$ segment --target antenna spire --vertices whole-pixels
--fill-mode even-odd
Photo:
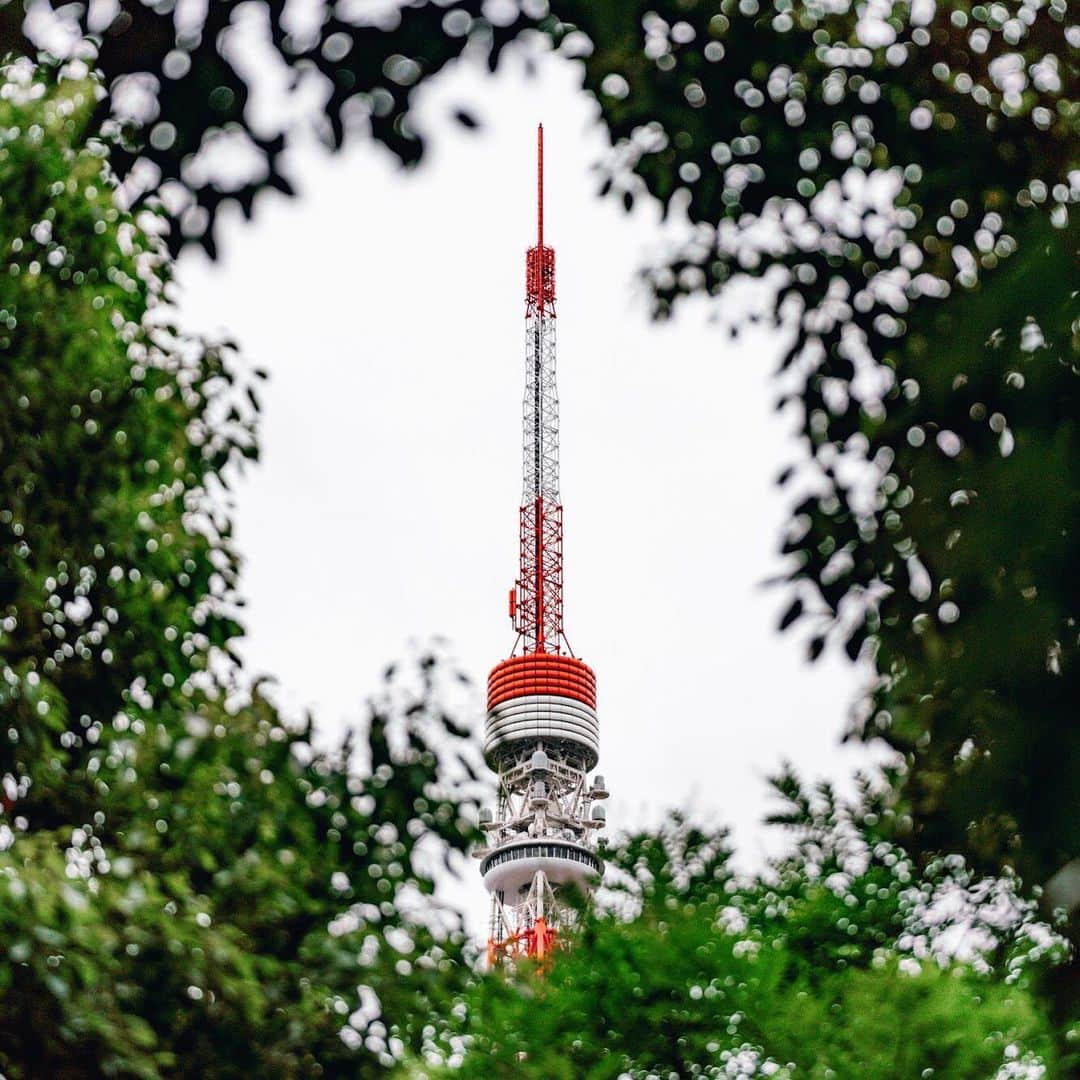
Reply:
[[[555,351],[555,251],[543,243],[543,125],[537,130],[537,244],[526,253],[526,390],[524,404],[523,457],[523,487],[520,517],[520,574],[511,604],[512,616],[526,652],[561,654],[564,643],[562,616],[562,507],[559,493],[558,422]]]
[[[537,192],[538,214],[537,248],[542,251],[544,245],[543,234],[544,212],[544,181],[543,158],[543,126],[541,122],[538,126],[537,139]]]

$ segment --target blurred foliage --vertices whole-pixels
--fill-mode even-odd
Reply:
[[[392,673],[360,739],[329,749],[312,746],[310,729],[285,725],[257,686],[244,683],[228,651],[237,634],[237,571],[224,488],[244,459],[254,456],[254,389],[229,346],[212,346],[179,332],[168,305],[169,265],[157,218],[145,210],[137,220],[116,208],[107,146],[95,133],[96,82],[43,76],[21,61],[4,69],[0,87],[0,174],[6,245],[0,283],[0,709],[5,721],[0,746],[0,1072],[13,1080],[110,1076],[357,1076],[357,1069],[385,1067],[419,1041],[428,1017],[443,1009],[465,972],[459,918],[434,898],[435,876],[472,839],[469,753],[461,731],[436,703],[448,699],[440,680],[453,677],[432,654]]]
[[[796,848],[758,877],[742,879],[730,869],[725,834],[704,831],[675,816],[657,833],[629,837],[608,854],[617,880],[607,914],[586,918],[578,939],[540,979],[527,972],[484,976],[470,987],[457,1010],[461,1021],[428,1049],[429,1064],[413,1063],[411,1076],[578,1078],[655,1077],[937,1077],[941,1079],[1064,1076],[1078,1062],[1056,1059],[1049,1020],[1031,986],[1038,969],[1060,957],[1065,947],[1017,896],[1012,881],[978,878],[960,858],[938,861],[921,874],[903,850],[885,838],[894,825],[887,804],[866,785],[856,804],[842,804],[826,786],[810,792],[789,772],[774,782],[786,805],[779,817],[797,836]]]
[[[110,91],[99,111],[127,140],[113,158],[132,190],[168,192],[174,249],[193,239],[213,251],[216,211],[231,199],[249,212],[261,187],[289,190],[278,159],[290,119],[253,110],[248,77],[260,64],[299,97],[318,97],[317,126],[337,146],[349,130],[366,131],[409,164],[422,152],[408,112],[415,89],[465,51],[495,67],[509,43],[545,40],[580,62],[613,142],[602,185],[630,206],[644,191],[689,218],[688,242],[648,276],[661,315],[687,294],[719,295],[733,274],[763,277],[787,338],[781,398],[799,417],[809,454],[781,479],[794,490],[788,577],[797,594],[781,625],[811,624],[811,657],[836,638],[850,654],[874,656],[882,680],[852,726],[856,737],[883,739],[907,758],[915,850],[962,850],[986,868],[1014,864],[1031,883],[1046,882],[1080,851],[1076,590],[1077,562],[1076,294],[1077,28],[1062,0],[978,4],[659,0],[466,1],[362,6],[213,3],[202,16],[187,6],[128,2],[47,13],[47,5],[0,7],[0,41],[30,51],[37,43],[101,66]],[[208,162],[224,140],[247,152],[245,174],[215,175]]]
[[[290,190],[279,165],[290,110],[258,115],[247,79],[259,67],[317,106],[316,124],[332,145],[365,130],[408,163],[422,151],[408,114],[414,91],[464,51],[495,66],[508,44],[544,41],[579,61],[614,146],[601,168],[603,188],[629,205],[647,193],[688,222],[686,245],[646,273],[661,316],[695,293],[720,297],[733,274],[761,277],[786,339],[780,394],[800,424],[808,454],[781,479],[793,491],[788,578],[797,594],[781,623],[812,625],[811,657],[833,639],[876,664],[880,680],[852,726],[856,737],[883,739],[903,755],[907,812],[894,824],[924,863],[942,851],[962,851],[979,871],[1015,866],[1032,887],[1048,881],[1078,855],[1077,484],[1077,29],[1063,0],[988,3],[624,0],[497,0],[389,5],[184,4],[92,1],[85,6],[0,5],[0,48],[74,56],[104,72],[104,93],[74,110],[86,132],[102,131],[128,200],[171,220],[163,244],[203,243],[213,254],[216,213],[231,200],[250,213],[260,189]],[[4,346],[13,356],[1,403],[4,560],[0,588],[9,742],[4,761],[7,797],[30,824],[7,857],[35,831],[93,823],[113,742],[148,739],[162,723],[179,746],[184,712],[214,714],[228,693],[215,664],[236,632],[235,555],[204,478],[253,447],[230,348],[182,340],[167,322],[151,332],[143,316],[165,281],[163,254],[102,192],[62,206],[63,158],[75,169],[104,170],[105,149],[91,138],[66,151],[13,118],[4,131],[0,169],[12,273],[0,279]],[[982,973],[925,974],[906,984],[888,956],[884,966],[835,971],[830,1003],[873,987],[931,1035],[934,1000],[972,992]],[[1056,975],[1063,1011],[1080,997],[1076,959]],[[224,145],[249,163],[243,175],[216,174],[212,159]],[[603,924],[649,950],[643,921]],[[663,996],[674,973],[667,949],[649,977]],[[552,977],[591,979],[583,949]],[[42,224],[51,208],[72,235],[54,242]],[[1054,893],[1071,913],[1077,940],[1078,897]],[[124,356],[124,375],[93,376]],[[800,1014],[827,1028],[816,1002]],[[979,1052],[974,1030],[956,1053]]]

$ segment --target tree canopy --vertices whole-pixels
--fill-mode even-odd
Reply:
[[[725,835],[673,817],[660,830],[627,837],[608,853],[615,875],[608,913],[587,919],[578,938],[539,979],[490,977],[471,984],[443,1041],[427,1050],[431,1064],[416,1063],[415,1076],[576,1078],[653,1077],[901,1077],[928,1075],[956,1077],[1064,1075],[1070,1063],[1056,1059],[1053,1036],[1031,984],[1041,968],[1063,952],[1064,943],[1033,918],[1033,904],[1020,902],[1010,881],[982,879],[957,858],[939,861],[923,871],[890,839],[892,811],[865,784],[859,801],[845,805],[826,785],[810,791],[790,772],[775,781],[784,806],[777,816],[798,838],[793,852],[751,878],[732,871]]]
[[[228,655],[237,633],[237,568],[224,489],[239,463],[255,455],[255,388],[229,345],[209,345],[177,331],[168,302],[170,264],[153,214],[135,218],[116,207],[107,147],[91,120],[101,89],[92,79],[57,80],[20,62],[4,69],[0,101],[0,177],[7,245],[0,287],[5,375],[0,380],[0,707],[6,722],[0,752],[4,815],[0,827],[0,1070],[8,1077],[338,1075],[392,1063],[405,1045],[419,1046],[427,1017],[466,974],[459,917],[433,897],[440,867],[472,839],[471,752],[444,710],[446,667],[425,654],[394,674],[360,738],[329,748],[313,745],[311,729],[286,725]]]
[[[1,9],[0,34],[12,47],[66,49],[101,67],[109,93],[98,108],[125,136],[112,158],[134,193],[169,190],[172,250],[192,241],[214,250],[216,211],[231,200],[250,212],[260,189],[290,190],[278,157],[289,129],[255,125],[248,109],[251,75],[238,44],[256,41],[293,87],[321,86],[317,125],[332,146],[365,131],[410,164],[423,152],[409,112],[416,89],[459,56],[483,57],[493,68],[510,45],[546,43],[580,63],[614,147],[601,166],[603,189],[627,203],[648,196],[687,211],[697,233],[670,264],[646,269],[659,314],[670,313],[687,294],[719,295],[732,275],[758,275],[772,291],[774,316],[788,333],[779,401],[800,415],[807,453],[782,479],[792,491],[788,579],[796,592],[782,625],[812,624],[812,657],[836,638],[853,657],[870,652],[882,680],[860,707],[851,734],[886,741],[906,758],[915,848],[963,850],[986,866],[1016,865],[1032,883],[1048,881],[1078,853],[1077,815],[1056,810],[1080,789],[1074,703],[1077,699],[1077,572],[1076,293],[1070,286],[1076,251],[1076,30],[1063,1],[980,4],[721,1],[414,3],[360,11],[319,5],[302,21],[284,4],[246,5],[214,3],[203,14],[131,1],[116,12],[92,5],[64,37],[41,13],[24,22],[19,3]],[[244,177],[218,177],[196,165],[219,139],[243,143],[261,163]]]
[[[699,0],[416,3],[363,9],[218,2],[205,7],[122,4],[0,6],[0,49],[16,51],[0,83],[0,209],[6,226],[0,284],[0,686],[3,822],[0,826],[0,1067],[7,1076],[344,1075],[383,1068],[532,1075],[843,1075],[892,1076],[927,1067],[943,1077],[1075,1068],[1079,964],[1034,916],[1080,912],[1065,882],[1078,857],[1077,575],[1077,30],[1062,0],[965,4]],[[600,167],[602,191],[626,204],[648,197],[693,222],[693,239],[666,265],[642,268],[661,318],[693,294],[721,297],[733,276],[758,277],[785,342],[777,399],[800,420],[805,454],[780,480],[791,494],[785,627],[812,625],[811,657],[833,640],[876,664],[878,683],[856,710],[852,736],[886,741],[900,756],[890,791],[850,809],[785,777],[786,820],[803,838],[792,855],[751,880],[731,872],[723,838],[684,825],[625,839],[611,854],[624,876],[624,908],[583,920],[581,942],[540,981],[473,978],[456,916],[434,901],[437,868],[470,843],[471,771],[463,731],[442,706],[444,666],[428,655],[398,674],[359,738],[329,751],[283,721],[230,655],[242,621],[226,488],[242,461],[256,456],[257,382],[232,345],[183,335],[170,311],[170,254],[193,242],[215,252],[217,212],[232,200],[250,213],[262,189],[290,190],[280,162],[288,128],[252,118],[246,39],[295,87],[321,88],[317,125],[332,145],[365,133],[411,164],[423,151],[409,114],[416,88],[464,54],[497,66],[506,48],[551,48],[579,63],[613,145]],[[966,957],[934,945],[933,901],[960,896],[982,944]],[[205,160],[224,139],[254,151],[248,175],[216,175]]]

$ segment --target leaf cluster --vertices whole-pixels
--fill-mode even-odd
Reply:
[[[410,1065],[415,1077],[505,1075],[529,1077],[770,1076],[934,1076],[1057,1075],[1052,1023],[1032,987],[1040,969],[1063,958],[1063,941],[1049,942],[1030,905],[1018,900],[1014,882],[982,880],[957,859],[920,871],[903,849],[884,838],[890,827],[875,796],[844,804],[826,786],[810,791],[789,771],[775,781],[784,819],[798,842],[762,874],[742,878],[701,851],[725,852],[724,832],[698,829],[675,815],[654,836],[632,836],[609,853],[611,867],[638,882],[639,906],[631,916],[618,904],[586,918],[576,941],[537,977],[526,972],[488,974],[468,988],[456,1011],[462,1019],[426,1048],[429,1062]],[[671,854],[665,861],[652,858],[661,849]],[[977,935],[978,947],[961,947]]]
[[[1046,809],[1076,802],[1076,603],[1077,514],[1075,225],[1077,120],[1075,28],[1063,3],[864,5],[772,0],[488,4],[466,0],[452,8],[426,1],[361,14],[327,4],[302,27],[277,2],[244,8],[259,23],[263,52],[297,90],[314,82],[324,88],[317,124],[334,147],[352,130],[367,131],[407,164],[418,160],[423,144],[409,122],[414,92],[458,56],[482,57],[494,69],[508,44],[544,40],[579,61],[613,143],[601,187],[630,206],[645,193],[688,217],[693,229],[683,249],[647,274],[659,315],[671,312],[681,296],[720,295],[733,274],[760,277],[770,292],[766,308],[788,331],[780,404],[798,416],[808,453],[780,479],[792,490],[788,578],[796,594],[781,624],[811,626],[810,656],[819,657],[831,638],[876,662],[882,682],[860,709],[853,736],[885,740],[907,758],[914,847],[923,850],[962,849],[987,866],[1016,865],[1031,883],[1045,883],[1077,853],[1076,815]],[[107,92],[97,110],[128,139],[112,156],[119,169],[187,193],[174,204],[171,247],[194,240],[214,251],[214,220],[230,199],[250,213],[259,189],[289,190],[280,163],[286,120],[252,125],[242,43],[255,40],[234,2],[213,3],[201,22],[170,6],[127,2],[107,26],[88,11],[76,28],[77,49],[105,72]],[[251,177],[233,182],[194,167],[221,139],[243,144],[263,162]],[[25,52],[37,49],[19,3],[0,8],[0,40]],[[156,88],[142,113],[123,104],[134,84]]]
[[[0,1071],[13,1080],[110,1076],[330,1076],[385,1069],[421,1040],[422,1030],[467,970],[459,918],[436,897],[436,879],[473,838],[471,768],[463,731],[440,707],[445,666],[426,653],[394,675],[357,736],[329,749],[313,745],[311,729],[284,723],[258,684],[242,679],[230,652],[240,630],[235,553],[225,492],[235,470],[255,453],[256,394],[233,349],[182,335],[168,304],[169,262],[156,217],[121,210],[107,152],[93,119],[101,88],[93,79],[58,77],[17,61],[0,77],[0,180],[6,224],[0,307],[4,357],[0,389],[0,756]]]

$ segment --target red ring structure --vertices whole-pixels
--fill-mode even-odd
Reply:
[[[489,764],[498,772],[508,755],[511,760],[523,745],[534,749],[536,744],[544,742],[572,747],[587,771],[595,768],[599,758],[599,728],[596,710],[596,681],[593,671],[580,660],[563,654],[534,652],[512,657],[499,663],[489,674],[487,720],[485,726],[484,752]]]
[[[488,710],[512,698],[540,695],[550,695],[571,698],[595,710],[596,706],[596,678],[591,668],[578,658],[550,653],[531,653],[508,658],[494,667],[488,676]]]

